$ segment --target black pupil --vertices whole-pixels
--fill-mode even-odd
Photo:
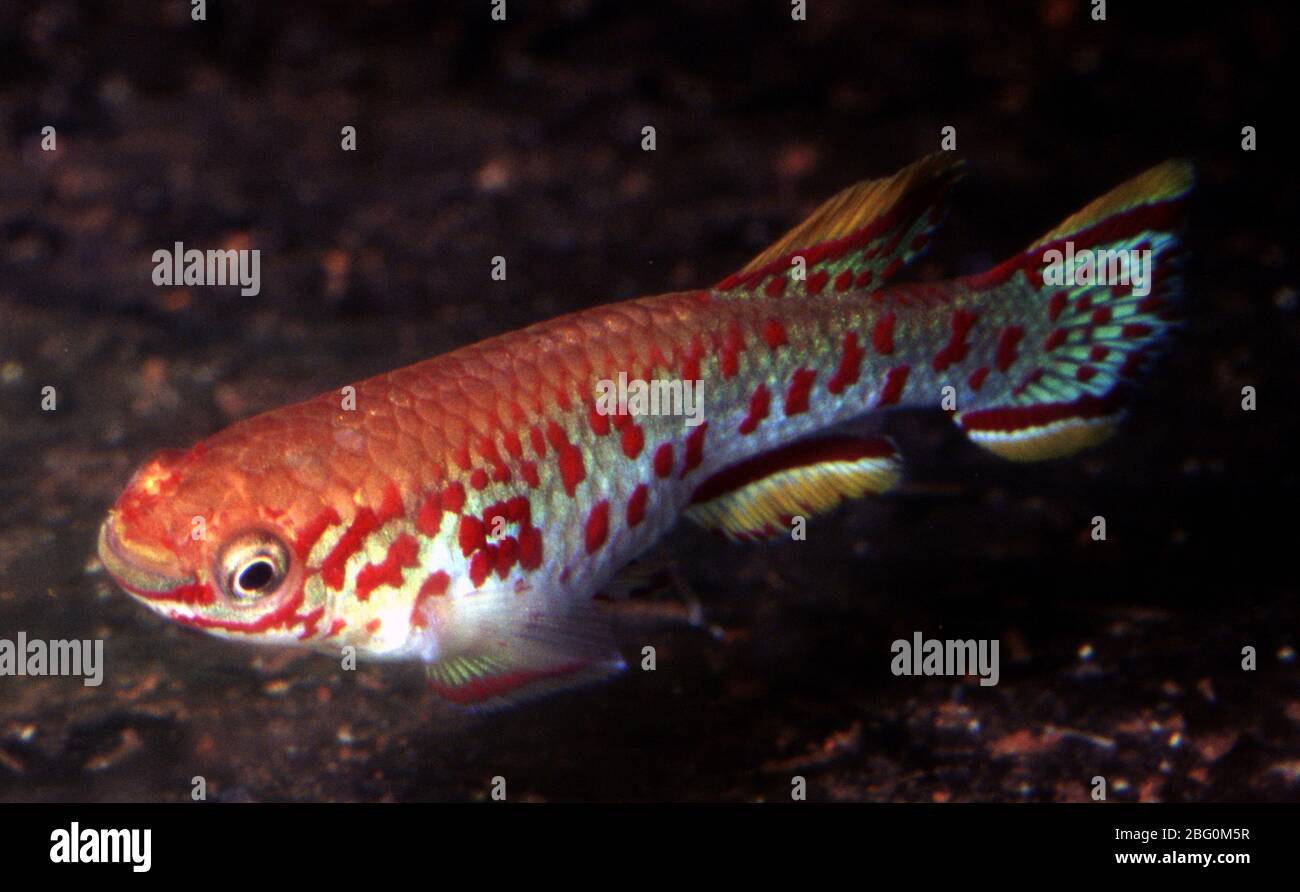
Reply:
[[[246,567],[240,574],[238,578],[238,584],[242,590],[251,592],[260,590],[270,582],[274,575],[274,569],[270,562],[263,560],[258,560]]]

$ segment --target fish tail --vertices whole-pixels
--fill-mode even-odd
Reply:
[[[997,375],[991,375],[963,401],[953,419],[975,443],[1003,457],[1024,462],[1067,455],[1107,440],[1122,419],[1135,381],[1176,324],[1182,288],[1179,232],[1183,209],[1194,179],[1191,164],[1172,159],[1150,169],[1090,203],[1014,257],[987,272],[961,281],[990,306],[1005,306],[1010,323],[1001,328],[995,350]]]

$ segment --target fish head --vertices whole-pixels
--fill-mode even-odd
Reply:
[[[229,455],[201,444],[189,450],[168,450],[154,455],[133,476],[99,528],[98,556],[111,577],[131,596],[168,619],[224,637],[278,644],[301,644],[319,636],[322,623],[329,626],[330,598],[320,585],[309,585],[304,556],[295,546],[295,533],[318,506],[302,500],[300,488],[267,482],[284,480],[283,469],[267,466],[284,459],[284,453],[262,451],[259,462],[232,462]]]

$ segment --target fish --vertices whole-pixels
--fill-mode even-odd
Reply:
[[[1137,384],[1182,320],[1182,220],[1194,177],[1189,161],[1167,160],[1095,199],[1015,255],[982,272],[941,281],[897,281],[898,274],[926,250],[966,165],[948,151],[922,158],[893,175],[846,187],[739,270],[711,287],[623,301],[567,314],[234,423],[190,448],[163,450],[138,468],[100,526],[97,549],[106,572],[130,595],[169,620],[228,639],[422,663],[436,695],[468,710],[495,708],[612,676],[626,667],[604,601],[623,567],[657,543],[681,517],[739,543],[789,534],[793,523],[890,490],[903,478],[902,459],[892,439],[850,432],[853,421],[898,409],[940,408],[978,447],[1022,463],[1064,457],[1110,439],[1125,418]]]

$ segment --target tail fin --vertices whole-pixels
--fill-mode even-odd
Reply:
[[[913,163],[890,177],[854,184],[825,201],[810,216],[751,260],[746,266],[716,286],[719,291],[745,290],[775,298],[785,291],[800,260],[803,267],[803,290],[810,295],[876,289],[923,252],[934,229],[943,221],[945,197],[964,170],[964,163],[951,152],[938,152]]]
[[[1188,161],[1172,160],[1156,166],[1090,203],[1017,255],[986,273],[963,280],[966,287],[989,294],[990,301],[1011,301],[1008,313],[1017,323],[1003,328],[997,350],[997,366],[1010,373],[971,382],[972,397],[953,418],[974,442],[1006,458],[1023,461],[1057,458],[1097,444],[1111,436],[1123,415],[1131,384],[1172,326],[1181,292],[1180,257],[1177,233],[1194,174]]]

